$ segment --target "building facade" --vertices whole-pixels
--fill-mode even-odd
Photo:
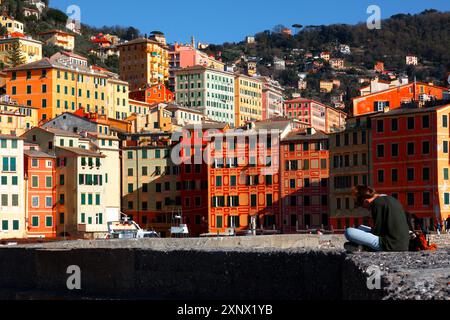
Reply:
[[[289,135],[281,141],[280,157],[281,177],[281,193],[280,202],[282,221],[282,229],[283,233],[295,233],[300,230],[307,230],[313,228],[328,228],[329,224],[329,180],[330,176],[329,153],[329,140],[328,135],[322,132],[317,132],[311,128],[300,132],[296,132]]]
[[[270,78],[266,77],[262,77],[263,88],[262,93],[262,120],[266,120],[275,117],[284,116],[284,110],[283,106],[284,100],[284,88],[276,81]]]
[[[355,207],[354,201],[351,195],[351,189],[359,184],[373,186],[373,181],[372,176],[373,168],[371,143],[372,139],[371,132],[371,124],[370,115],[365,116],[353,117],[348,118],[345,130],[330,135],[330,223],[334,230],[343,230],[349,227],[358,226],[362,224],[367,225],[371,225],[371,220],[370,213],[363,209]]]
[[[56,238],[56,161],[55,156],[43,152],[34,147],[27,147],[24,153],[24,182],[26,186],[26,211],[25,218],[27,222],[26,234],[28,238]]]
[[[43,32],[39,34],[40,38],[47,44],[49,45],[49,44],[57,46],[63,48],[64,50],[73,51],[75,48],[75,35],[72,34],[61,30],[48,30],[50,31]]]
[[[38,108],[39,120],[44,122],[66,112],[74,112],[81,108],[88,112],[93,112],[113,118],[121,119],[130,115],[128,97],[129,91],[127,83],[119,80],[117,75],[100,70],[96,70],[89,66],[86,58],[68,53],[57,53],[52,57],[14,68],[8,69],[7,94],[15,101],[21,104]]]
[[[130,99],[141,101],[151,104],[156,103],[173,102],[175,98],[174,93],[167,88],[164,84],[160,84],[151,86],[144,89],[130,92],[129,95]]]
[[[150,39],[140,38],[125,43],[118,46],[120,53],[120,78],[128,82],[132,91],[139,90],[149,85],[166,84],[169,79],[169,52],[168,47],[164,44]]]
[[[262,110],[263,112],[262,101],[262,81],[257,78],[240,74],[235,76],[235,122],[235,126],[239,127],[250,121],[257,121],[263,119]]]
[[[450,170],[449,145],[450,138],[448,121],[450,114],[450,104],[445,106],[424,108],[404,108],[378,114],[372,118],[372,157],[374,177],[374,187],[378,192],[391,195],[399,200],[407,211],[415,215],[422,224],[431,230],[435,230],[437,223],[441,224],[449,218],[450,208],[450,192],[447,185]]]
[[[0,180],[0,218],[1,224],[0,235],[0,239],[9,239],[24,238],[26,234],[25,203],[24,168],[24,141],[16,136],[6,135],[0,135],[0,151],[2,163],[2,168]]]
[[[163,237],[170,237],[170,229],[174,224],[174,217],[180,214],[182,206],[181,201],[181,195],[180,168],[172,163],[171,156],[170,134],[147,133],[127,135],[123,141],[122,154],[122,211],[130,218],[138,223],[142,228],[156,231]]]
[[[42,59],[42,42],[38,41],[19,33],[14,33],[10,35],[0,39],[0,59],[6,66],[11,65],[8,57],[8,53],[11,48],[15,42],[19,44],[20,51],[25,63],[29,63],[37,61]]]
[[[356,116],[380,111],[391,110],[399,108],[404,104],[415,101],[424,102],[431,100],[442,100],[444,92],[448,91],[447,88],[435,86],[423,83],[409,83],[409,84],[392,87],[385,90],[365,95],[361,97],[357,97],[353,99],[353,115]]]
[[[203,112],[205,116],[215,121],[228,123],[231,127],[235,125],[235,84],[234,75],[231,73],[203,67],[201,66],[195,66],[175,71],[176,81],[176,102],[182,106],[190,108],[195,108]]]
[[[346,114],[342,110],[336,109],[313,100],[301,98],[293,99],[294,100],[285,101],[284,105],[285,109],[285,114],[290,118],[297,119],[304,123],[308,123],[310,126],[319,131],[323,131],[328,133],[341,130],[345,125]]]

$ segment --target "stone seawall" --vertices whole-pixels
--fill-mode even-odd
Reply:
[[[0,248],[0,297],[8,299],[91,299],[100,298],[123,299],[179,299],[183,300],[200,299],[215,299],[312,300],[383,299],[430,298],[430,292],[437,296],[443,296],[447,289],[446,285],[450,276],[450,252],[423,253],[379,254],[366,253],[348,256],[334,245],[340,241],[330,236],[275,236],[271,237],[257,237],[210,239],[153,239],[122,241],[81,241],[16,247]],[[365,270],[374,263],[383,271],[382,290],[368,290]],[[67,268],[72,265],[80,266],[81,272],[81,291],[71,291],[67,289]],[[415,279],[424,285],[415,287]],[[422,279],[426,272],[429,276],[426,280]]]

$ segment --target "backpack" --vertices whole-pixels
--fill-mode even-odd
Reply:
[[[435,244],[429,244],[427,240],[425,235],[422,233],[415,233],[415,237],[414,238],[410,240],[410,251],[416,251],[414,252],[421,251],[436,251],[437,249],[437,245]]]

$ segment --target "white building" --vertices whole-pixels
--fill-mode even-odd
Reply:
[[[5,239],[24,238],[26,235],[25,207],[24,168],[24,144],[22,139],[15,136],[5,135],[0,135],[0,153],[1,163],[0,192],[0,239]]]
[[[280,71],[282,71],[286,69],[286,63],[284,59],[281,59],[277,57],[274,57],[274,69]]]
[[[406,65],[410,65],[417,66],[418,64],[418,57],[413,55],[408,55],[405,57],[406,63]]]

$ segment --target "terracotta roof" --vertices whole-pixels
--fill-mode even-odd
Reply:
[[[24,138],[20,137],[14,135],[0,134],[0,139],[4,139],[19,140],[24,140],[22,139]]]
[[[36,69],[44,69],[51,68],[54,66],[53,65],[50,61],[50,59],[46,57],[46,58],[43,59],[38,61],[32,62],[28,64],[23,65],[12,68],[6,69],[6,71],[20,71]]]
[[[430,107],[402,107],[386,112],[385,113],[381,112],[371,117],[373,118],[377,118],[393,116],[397,116],[411,114],[420,113],[433,112],[446,107],[450,107],[450,103],[445,105],[436,106]]]
[[[24,154],[29,157],[40,158],[55,158],[55,156],[41,151],[33,150],[26,150],[25,149]]]
[[[56,33],[61,34],[72,36],[76,36],[75,35],[66,31],[64,31],[57,29],[53,29],[51,30],[50,30],[39,33],[39,35],[43,35]]]
[[[321,131],[317,131],[313,134],[307,134],[307,129],[299,132],[293,132],[286,136],[282,141],[282,142],[287,141],[294,141],[313,140],[319,140],[328,139],[328,135],[325,132]]]
[[[79,156],[83,156],[98,157],[105,158],[106,156],[100,153],[93,151],[81,148],[60,147],[56,147],[56,149],[61,149],[61,150],[73,153]]]
[[[60,129],[49,127],[36,127],[32,129],[32,130],[36,129],[41,130],[61,136],[69,137],[73,137],[80,138],[80,136],[79,135],[72,132]]]

